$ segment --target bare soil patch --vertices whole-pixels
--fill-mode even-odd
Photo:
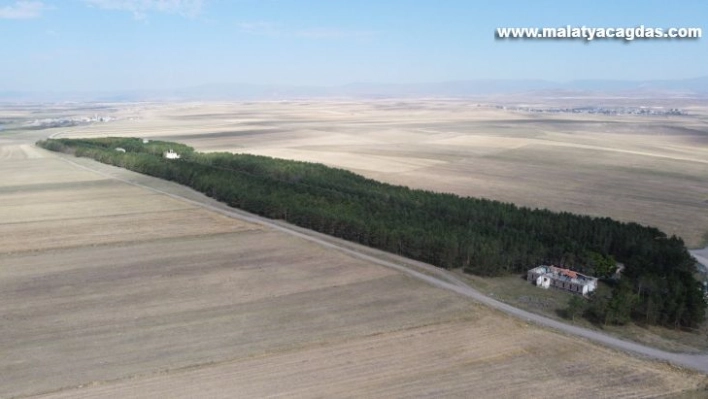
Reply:
[[[395,397],[594,398],[601,397],[632,398],[681,393],[690,384],[698,387],[704,377],[690,375],[661,364],[648,365],[640,360],[632,359],[629,371],[624,369],[628,364],[616,360],[617,354],[565,337],[548,338],[544,333],[510,320],[499,320],[492,314],[472,323],[464,321],[412,328],[325,345],[317,345],[299,350],[261,356],[229,363],[145,378],[89,387],[83,390],[72,390],[48,396],[52,398],[125,397],[165,397],[185,398],[201,396],[226,399],[233,391],[246,397]]]

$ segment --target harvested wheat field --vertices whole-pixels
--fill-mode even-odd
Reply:
[[[0,397],[177,397],[559,397],[653,397],[703,389],[706,376],[658,362],[644,360],[518,321],[446,290],[437,288],[395,271],[262,225],[235,219],[185,201],[110,178],[114,177],[152,182],[161,189],[178,191],[207,204],[208,199],[166,183],[86,160],[71,165],[58,155],[33,149],[33,158],[12,149],[13,156],[0,160],[0,230]],[[98,169],[103,175],[81,167]]]
[[[686,116],[665,116],[558,114],[514,112],[470,101],[416,100],[382,100],[365,102],[274,102],[217,104],[148,105],[141,109],[130,107],[116,114],[125,118],[110,123],[66,129],[65,137],[94,136],[135,136],[167,139],[186,143],[200,150],[242,152],[322,163],[351,170],[379,180],[414,187],[511,202],[521,205],[609,217],[656,226],[669,233],[681,236],[689,246],[698,247],[708,239],[708,115],[705,104],[679,104],[689,110]],[[593,99],[594,103],[634,106],[642,105],[641,100],[627,101]],[[674,107],[677,103],[666,100],[666,108]]]
[[[429,397],[542,398],[653,397],[665,391],[681,390],[686,380],[663,376],[655,379],[655,371],[638,361],[617,360],[615,354],[563,337],[548,340],[547,333],[482,311],[483,316],[480,320],[451,322],[413,328],[325,345],[313,345],[299,350],[253,357],[243,360],[116,383],[99,384],[82,390],[73,390],[48,396],[55,398],[196,397],[222,398],[235,397]],[[578,363],[577,352],[587,352],[588,360]],[[632,367],[630,372],[621,371],[626,367]],[[498,331],[505,331],[502,339]]]

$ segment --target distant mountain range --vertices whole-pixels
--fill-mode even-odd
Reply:
[[[641,97],[652,97],[659,96],[708,98],[708,76],[690,79],[630,81],[624,80],[578,80],[567,82],[556,82],[544,80],[471,80],[430,83],[400,84],[372,83],[354,83],[337,86],[303,86],[240,84],[231,83],[203,85],[171,90],[143,90],[100,92],[46,92],[0,91],[0,101],[104,101],[109,102],[182,100],[187,101],[231,100],[279,100],[313,98],[353,98],[357,99],[430,97],[449,98],[459,98],[498,95],[521,94],[559,96],[563,95],[592,96],[603,94],[619,94]]]

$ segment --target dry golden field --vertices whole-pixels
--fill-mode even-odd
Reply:
[[[594,398],[603,397],[636,398],[678,394],[705,388],[706,376],[658,362],[640,359],[581,340],[529,325],[443,289],[436,288],[395,271],[258,224],[234,219],[185,201],[122,182],[63,161],[62,157],[33,148],[16,136],[13,142],[0,137],[0,153],[9,155],[0,160],[0,320],[0,397],[92,398],[97,397],[393,397]],[[104,165],[100,169],[117,177],[150,182],[162,188],[201,198],[188,190]],[[93,165],[92,161],[80,160],[79,165]]]
[[[275,102],[216,104],[145,105],[115,111],[122,121],[65,129],[66,137],[116,135],[160,138],[184,142],[204,151],[232,151],[317,162],[348,169],[380,180],[414,187],[511,202],[521,205],[609,217],[656,226],[670,234],[680,235],[692,247],[702,246],[708,238],[708,107],[703,104],[681,106],[690,114],[686,116],[655,116],[528,113],[504,110],[467,101],[415,100],[405,101],[382,100],[365,102]],[[666,108],[674,107],[667,99]]]

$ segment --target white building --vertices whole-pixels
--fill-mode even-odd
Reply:
[[[576,293],[583,295],[587,295],[597,289],[597,285],[598,279],[594,277],[585,275],[568,269],[552,266],[541,265],[528,271],[526,280],[533,283],[537,286],[546,289],[553,287]]]
[[[164,158],[171,159],[179,159],[180,157],[180,155],[172,150],[173,149],[169,149],[169,150],[163,153]]]

